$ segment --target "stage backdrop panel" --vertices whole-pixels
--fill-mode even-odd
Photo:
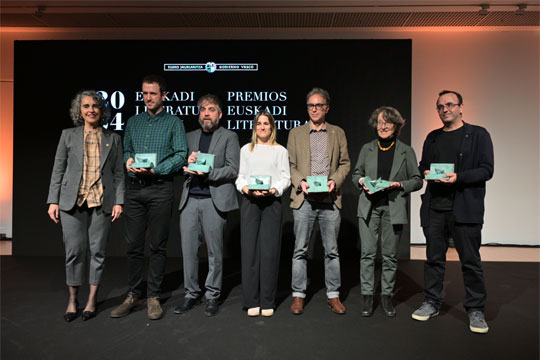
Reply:
[[[260,109],[267,109],[275,116],[279,128],[277,141],[286,147],[289,130],[308,121],[305,95],[314,87],[321,87],[329,91],[331,100],[327,121],[341,127],[346,131],[352,168],[355,164],[362,145],[375,137],[377,133],[366,124],[371,112],[379,106],[386,105],[396,107],[408,121],[400,136],[403,142],[410,144],[411,84],[411,40],[296,40],[202,41],[15,41],[14,105],[14,186],[13,255],[63,255],[61,228],[48,219],[46,200],[55,151],[62,129],[73,126],[69,117],[70,102],[77,91],[84,89],[97,89],[108,99],[112,114],[106,126],[122,134],[129,116],[145,111],[141,91],[141,80],[146,74],[161,74],[169,82],[165,109],[183,120],[187,131],[198,129],[196,99],[207,93],[217,94],[224,103],[222,125],[238,133],[241,145],[250,141],[252,116]],[[349,177],[343,188],[344,196],[339,244],[342,255],[357,256],[359,239],[356,212],[358,194]],[[239,212],[232,212],[225,236],[226,256],[235,257],[239,256]],[[292,217],[287,194],[284,198],[283,256],[290,257],[294,238],[292,231]],[[122,219],[112,229],[108,246],[108,256],[125,256]],[[181,256],[177,209],[173,212],[168,247],[168,256]],[[409,230],[406,226],[400,246],[400,256],[408,258]],[[178,203],[183,177],[179,175],[175,181],[175,207]],[[313,256],[320,257],[322,252],[320,242],[315,241]]]

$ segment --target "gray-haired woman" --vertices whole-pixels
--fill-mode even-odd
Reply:
[[[377,138],[362,147],[352,177],[353,183],[361,190],[358,207],[359,229],[361,240],[361,271],[360,275],[361,283],[361,292],[363,296],[362,316],[371,316],[373,309],[374,281],[374,266],[379,234],[381,235],[382,269],[381,280],[381,304],[386,316],[393,317],[396,313],[392,303],[392,299],[397,269],[397,249],[403,225],[407,223],[407,198],[409,193],[418,190],[422,187],[422,180],[418,168],[418,163],[413,149],[397,139],[401,129],[406,122],[395,108],[385,106],[377,109],[372,113],[369,123],[377,132]],[[374,180],[381,178],[390,182],[390,186],[382,191],[371,193],[364,180],[367,176]]]
[[[104,265],[106,242],[111,224],[120,216],[123,210],[124,182],[123,155],[121,137],[117,134],[102,127],[102,122],[107,116],[108,110],[102,97],[94,91],[81,91],[73,98],[70,111],[71,117],[76,127],[63,130],[56,152],[47,202],[49,204],[48,215],[56,223],[61,222],[66,256],[66,274],[69,291],[69,299],[64,318],[69,323],[78,316],[78,291],[83,282],[87,256],[90,255],[89,274],[90,290],[88,300],[82,314],[83,321],[96,316],[96,296]]]

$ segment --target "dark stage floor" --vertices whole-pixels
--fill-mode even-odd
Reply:
[[[1,354],[2,360],[43,359],[330,359],[539,359],[539,263],[484,263],[488,292],[486,317],[491,330],[485,335],[472,334],[468,329],[467,315],[462,307],[463,288],[459,263],[448,263],[446,281],[446,304],[439,316],[424,323],[412,320],[410,314],[422,301],[423,265],[421,261],[405,261],[400,263],[395,299],[397,318],[386,318],[379,307],[371,318],[360,317],[360,292],[357,260],[342,261],[342,300],[347,309],[347,315],[336,315],[327,308],[325,301],[323,266],[321,262],[310,262],[310,291],[304,315],[290,315],[290,268],[285,261],[280,279],[279,303],[275,316],[271,318],[250,318],[242,311],[240,278],[238,264],[232,261],[227,262],[225,269],[223,303],[218,316],[209,319],[203,315],[204,306],[200,306],[185,315],[175,315],[172,310],[183,298],[181,259],[169,259],[164,284],[163,306],[166,314],[159,322],[146,319],[146,307],[142,306],[129,316],[119,319],[109,318],[108,313],[124,299],[126,288],[126,262],[124,258],[108,258],[100,295],[99,315],[84,323],[80,318],[67,324],[62,317],[67,302],[67,289],[64,282],[63,257],[9,257],[3,256],[1,260]],[[79,300],[84,300],[88,292],[84,289]]]

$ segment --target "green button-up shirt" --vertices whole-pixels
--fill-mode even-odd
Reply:
[[[153,117],[146,112],[133,116],[128,119],[124,135],[124,164],[130,158],[134,158],[136,153],[157,153],[157,164],[154,168],[154,175],[161,176],[171,175],[177,172],[185,165],[187,157],[187,146],[186,135],[183,121],[163,110]],[[134,173],[129,173],[130,176],[134,177]]]

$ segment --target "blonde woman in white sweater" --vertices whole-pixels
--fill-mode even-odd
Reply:
[[[243,196],[240,208],[241,218],[242,276],[243,302],[249,316],[272,316],[274,312],[281,244],[281,228],[282,212],[281,197],[290,185],[290,174],[288,154],[287,150],[276,142],[276,126],[273,116],[265,111],[261,111],[254,118],[252,141],[242,147],[240,155],[240,166],[236,186]],[[271,176],[269,190],[250,190],[249,185],[253,176]]]

